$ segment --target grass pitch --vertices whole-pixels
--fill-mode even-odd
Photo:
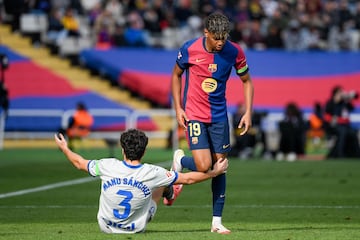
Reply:
[[[6,149],[0,152],[0,239],[30,239],[135,239],[178,240],[191,239],[294,240],[298,239],[325,240],[337,239],[346,240],[360,239],[360,160],[350,160],[300,161],[292,163],[263,161],[259,159],[244,161],[230,158],[230,165],[227,175],[227,196],[223,219],[224,224],[232,230],[232,234],[226,236],[210,233],[211,213],[211,196],[210,181],[184,187],[183,192],[174,205],[169,207],[160,204],[155,218],[148,226],[146,233],[133,235],[107,235],[100,232],[96,220],[100,184],[99,180],[88,181],[87,174],[76,170],[57,149]],[[169,168],[172,151],[157,149],[148,149],[144,161],[159,164]],[[109,153],[107,149],[87,149],[79,152],[88,159],[107,157]],[[83,183],[74,184],[76,179],[84,179]]]

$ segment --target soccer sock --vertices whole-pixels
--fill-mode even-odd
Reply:
[[[185,168],[186,168],[192,171],[197,171],[197,170],[194,159],[193,157],[189,157],[186,156],[182,157],[181,161],[181,165]]]
[[[221,217],[222,215],[224,205],[225,201],[226,180],[226,175],[224,174],[222,174],[212,179],[212,183],[213,203],[213,216]]]
[[[222,224],[222,217],[217,216],[213,216],[212,221],[212,226],[217,226],[221,224]]]

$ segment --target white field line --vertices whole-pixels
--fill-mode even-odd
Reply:
[[[86,177],[84,178],[78,179],[60,182],[52,184],[50,184],[34,188],[26,189],[8,193],[0,194],[0,199],[16,196],[18,196],[32,193],[37,192],[49,190],[57,188],[66,186],[70,186],[78,184],[80,184],[96,180],[98,180],[98,178],[90,177]]]
[[[267,205],[229,205],[228,203],[227,207],[236,208],[243,208],[266,209],[360,209],[360,206],[356,205],[352,206],[348,205],[349,206],[333,205],[335,206],[323,205]],[[42,209],[46,208],[51,209],[83,209],[85,208],[94,209],[98,208],[98,205],[23,205],[9,206],[11,205],[6,206],[2,205],[0,209]],[[170,208],[211,208],[211,205],[202,205],[174,205]]]
[[[55,183],[33,188],[16,191],[2,194],[0,194],[0,199],[16,196],[18,196],[32,193],[37,192],[49,190],[66,186],[70,186],[89,182],[100,179],[96,177],[86,177],[84,178],[83,178],[72,180]],[[156,164],[163,167],[169,165],[169,161],[165,162],[163,162]]]

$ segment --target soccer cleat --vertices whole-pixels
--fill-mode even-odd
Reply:
[[[219,224],[215,226],[214,224],[211,228],[211,232],[215,233],[224,234],[229,234],[232,232],[229,229],[225,228],[222,224]]]
[[[168,206],[171,206],[176,199],[178,197],[182,190],[183,185],[181,184],[179,185],[173,185],[173,195],[171,199],[164,198],[163,201],[164,204]]]
[[[182,149],[178,149],[174,152],[173,157],[173,161],[171,169],[172,171],[181,172],[182,172],[182,166],[181,161],[182,157],[186,156],[185,155],[184,151]]]
[[[167,199],[172,199],[174,194],[173,187],[174,186],[169,186],[165,188],[163,192],[162,197],[166,198]]]

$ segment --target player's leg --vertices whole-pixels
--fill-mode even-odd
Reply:
[[[181,166],[188,169],[192,171],[196,171],[205,172],[210,168],[212,164],[212,160],[209,141],[207,130],[208,126],[207,124],[197,121],[189,121],[187,125],[187,140],[189,145],[189,149],[191,150],[193,156],[185,156],[181,158]]]
[[[168,206],[171,206],[176,199],[182,191],[183,185],[181,184],[178,185],[172,185],[166,188],[165,189],[163,193],[164,199],[163,198],[163,203]],[[184,154],[183,150],[179,149],[174,152],[173,161],[173,163],[171,169],[172,171],[176,171],[181,172],[182,170],[181,162],[181,158],[183,158]]]
[[[190,149],[191,149],[193,158],[187,157],[183,157],[181,160],[183,167],[192,166],[192,161],[198,171],[206,172],[213,165],[213,159],[217,159],[225,157],[230,148],[229,126],[227,121],[219,123],[207,124],[195,121],[190,121],[188,125],[188,140]],[[213,217],[211,231],[223,234],[228,234],[231,232],[222,225],[222,214],[225,201],[226,179],[225,173],[212,179],[213,203]],[[216,153],[218,154],[212,154],[212,152]]]
[[[209,147],[208,139],[207,135],[206,124],[200,122],[194,121],[190,121],[188,125],[188,135],[189,145],[191,150],[194,157],[189,157],[185,156],[184,151],[180,149],[176,150],[173,157],[173,162],[171,170],[181,172],[184,167],[192,171],[199,171],[206,172],[212,166],[211,153]],[[172,199],[164,198],[164,204],[170,206],[178,196],[182,190],[183,185],[174,185],[173,190],[174,194]]]
[[[213,208],[213,218],[212,223],[211,232],[216,232],[222,234],[228,234],[232,232],[226,228],[222,224],[222,218],[223,210],[225,202],[226,182],[226,174],[222,174],[212,179]],[[215,159],[225,158],[230,150],[229,126],[227,122],[222,122],[213,124],[209,128],[209,134],[211,141],[212,146],[211,147],[216,154],[213,155]]]
[[[225,202],[226,182],[226,174],[222,174],[212,179],[212,183],[213,205],[213,216],[212,223],[211,232],[216,232],[222,234],[229,234],[231,231],[226,228],[222,225],[222,215]]]
[[[191,164],[195,166],[196,163],[201,161],[201,159],[211,159],[210,154],[210,150],[208,149],[203,149],[199,150],[193,150],[192,153],[196,156],[195,158],[191,157],[192,163]],[[183,184],[178,184],[180,185],[173,185],[173,197],[170,199],[167,197],[164,198],[164,204],[169,206],[172,205],[176,198],[178,197],[182,190],[183,186]],[[190,157],[185,157],[184,154],[182,150],[177,150],[174,155],[178,155],[174,157],[174,161],[172,169],[179,171],[183,170],[182,169],[182,166],[180,162],[180,158],[182,159],[186,158],[189,159]],[[200,169],[198,170],[207,169],[205,172],[211,167],[211,160],[210,160],[208,165],[202,165],[202,167],[194,168],[189,170],[193,170]],[[200,161],[196,161],[198,158]]]

